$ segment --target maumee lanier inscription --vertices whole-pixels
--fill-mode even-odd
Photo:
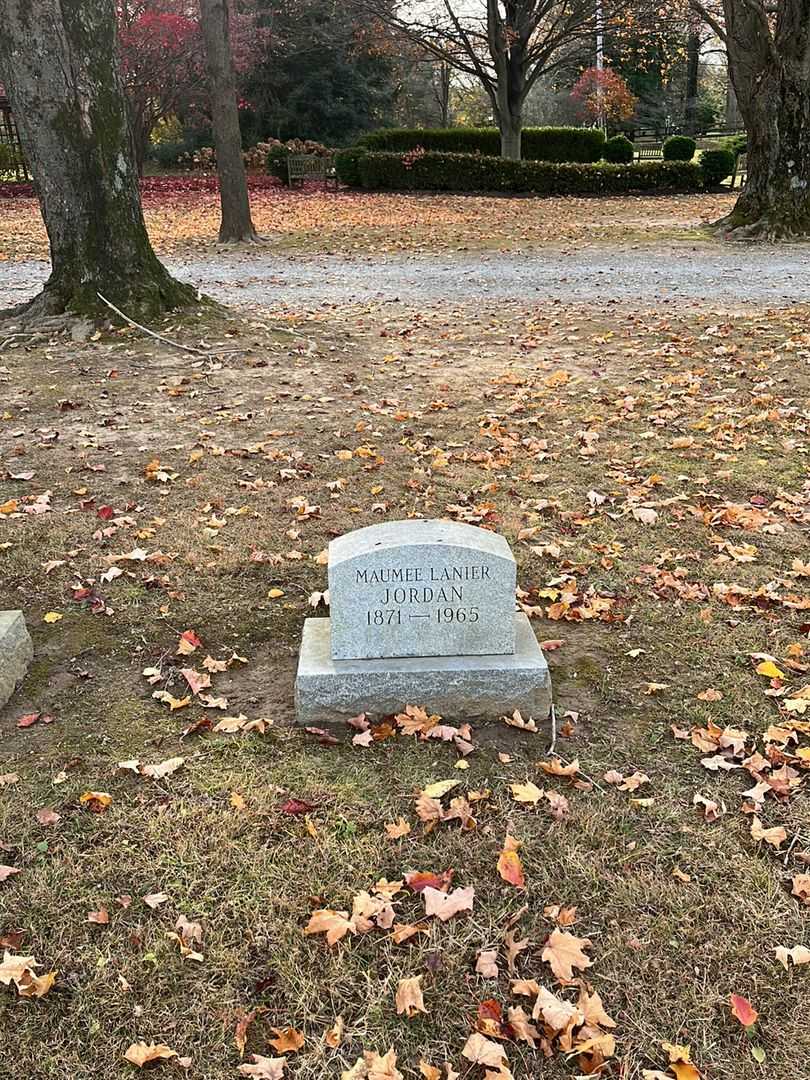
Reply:
[[[502,654],[514,651],[515,563],[504,538],[475,527],[449,521],[416,521],[385,523],[348,534],[330,544],[329,571],[330,611],[332,622],[332,653],[333,659]]]
[[[409,619],[435,619],[439,623],[478,621],[481,614],[478,607],[466,605],[463,582],[482,582],[490,579],[491,568],[485,564],[459,567],[393,567],[376,570],[356,569],[356,584],[360,586],[380,584],[379,605],[366,611],[366,620],[369,625],[401,625],[403,616]],[[426,610],[402,610],[421,606]],[[396,585],[405,581],[408,585]]]

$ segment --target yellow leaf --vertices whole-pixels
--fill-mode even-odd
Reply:
[[[235,810],[244,811],[246,808],[246,802],[242,795],[236,791],[232,791],[230,797],[230,804]]]
[[[771,678],[784,678],[785,674],[771,661],[762,661],[755,669],[757,674]]]
[[[272,599],[276,599],[284,596],[285,595],[283,590],[278,588],[271,588],[268,593],[268,597]]]
[[[510,788],[513,797],[517,802],[536,805],[544,796],[544,791],[531,782],[523,783],[511,783]]]
[[[456,787],[461,783],[461,779],[448,779],[431,784],[423,790],[422,795],[431,798],[439,799],[444,795]]]
[[[63,614],[56,612],[47,612],[43,617],[43,621],[49,624],[53,624],[63,619]]]

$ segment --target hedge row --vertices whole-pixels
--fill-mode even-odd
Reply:
[[[547,195],[603,195],[633,192],[694,192],[704,186],[703,172],[697,163],[652,161],[622,164],[589,164],[512,161],[492,156],[468,155],[430,152],[405,156],[389,152],[356,152],[339,155],[336,161],[338,175],[343,182],[373,190],[393,190],[519,192]]]
[[[359,139],[357,145],[369,151],[406,153],[419,148],[430,151],[498,156],[501,151],[501,141],[498,128],[469,128],[459,127],[443,129],[384,129],[366,134]],[[586,163],[599,161],[602,155],[605,139],[603,132],[596,129],[563,127],[528,127],[522,131],[522,155],[525,160]]]

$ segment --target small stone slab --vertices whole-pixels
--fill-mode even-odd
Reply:
[[[346,534],[330,542],[328,571],[331,626],[331,655],[334,660],[510,654],[515,648],[514,626],[516,571],[515,559],[504,536],[471,525],[444,520],[413,520],[381,523]]]
[[[10,698],[18,682],[23,678],[34,655],[33,643],[29,634],[21,611],[0,611],[0,707],[4,706]]]
[[[518,708],[524,715],[545,720],[551,705],[551,683],[547,664],[525,613],[512,615],[516,651],[511,655],[398,658],[363,660],[334,660],[330,651],[330,618],[305,619],[295,691],[297,720],[303,724],[344,719],[365,712],[380,716],[401,711],[408,704],[423,705],[445,717],[468,719],[509,714]]]

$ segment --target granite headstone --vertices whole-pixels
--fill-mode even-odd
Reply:
[[[373,525],[334,540],[329,549],[330,619],[312,618],[305,620],[296,684],[296,710],[299,721],[309,723],[368,713],[377,716],[399,711],[407,704],[424,704],[441,715],[468,718],[511,712],[515,709],[538,718],[546,717],[551,703],[551,684],[547,665],[525,613],[515,611],[516,566],[505,538],[474,526],[446,521],[412,520]]]

